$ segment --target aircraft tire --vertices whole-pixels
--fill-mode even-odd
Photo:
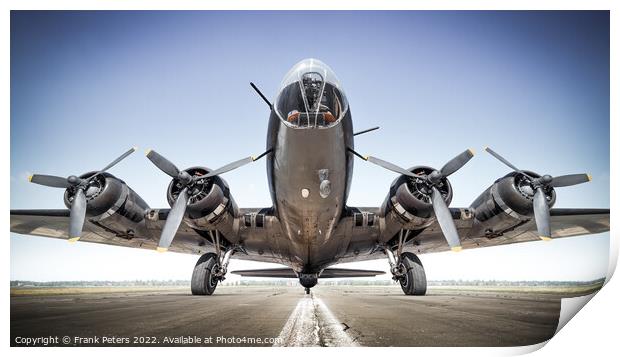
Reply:
[[[406,295],[425,295],[427,288],[427,282],[424,268],[418,257],[414,253],[406,252],[401,255],[401,263],[406,271],[406,273],[404,277],[400,279],[401,287],[403,291]]]
[[[219,280],[214,278],[212,274],[218,263],[217,255],[213,253],[206,253],[200,257],[194,268],[191,283],[191,289],[192,295],[212,295],[216,288]]]

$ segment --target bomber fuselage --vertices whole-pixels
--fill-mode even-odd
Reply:
[[[292,83],[285,81],[270,115],[266,148],[273,150],[267,158],[267,171],[273,204],[285,237],[289,242],[289,256],[291,265],[297,270],[314,273],[334,262],[339,244],[334,233],[346,203],[353,171],[353,156],[346,148],[353,148],[353,132],[351,116],[346,99],[330,70],[315,62],[316,70],[312,65],[302,66],[294,73]],[[307,78],[310,72],[315,78]]]

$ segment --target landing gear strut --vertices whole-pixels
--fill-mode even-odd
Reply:
[[[237,247],[230,247],[223,255],[220,246],[219,234],[216,230],[214,241],[217,253],[207,253],[201,256],[196,264],[192,275],[191,286],[192,295],[212,295],[216,288],[219,282],[225,280],[225,276],[227,272],[227,267],[231,257],[237,249]]]
[[[310,288],[306,287],[305,289],[305,293],[308,294],[310,294]]]
[[[427,282],[424,268],[420,260],[414,253],[408,252],[402,252],[403,238],[403,231],[401,230],[399,242],[397,250],[397,255],[396,257],[390,248],[384,246],[383,249],[388,258],[390,266],[390,270],[393,276],[392,279],[399,282],[403,291],[407,295],[425,295],[427,288]]]

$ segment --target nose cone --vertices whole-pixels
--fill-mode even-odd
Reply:
[[[295,82],[299,81],[302,76],[307,73],[314,73],[319,75],[327,82],[338,88],[341,88],[340,82],[331,68],[327,64],[317,59],[310,58],[299,61],[291,68],[284,77],[281,83],[280,90]]]
[[[327,127],[332,126],[339,122],[348,110],[348,104],[340,83],[332,69],[320,60],[314,59],[306,59],[299,62],[285,75],[275,102],[275,111],[283,122],[292,127],[302,128],[313,127]]]

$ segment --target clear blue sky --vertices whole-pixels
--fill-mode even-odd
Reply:
[[[134,144],[142,149],[112,170],[154,207],[167,207],[164,193],[169,179],[142,156],[143,149],[154,148],[182,167],[201,165],[215,167],[264,150],[269,110],[247,83],[252,80],[272,99],[284,74],[295,62],[308,57],[318,58],[330,65],[339,77],[348,98],[356,131],[378,125],[382,130],[356,138],[356,149],[406,166],[426,164],[438,167],[465,148],[475,148],[477,157],[451,178],[455,191],[452,207],[466,207],[495,179],[507,173],[507,168],[481,150],[488,144],[521,168],[556,175],[589,171],[595,179],[589,184],[560,189],[556,207],[609,207],[609,17],[607,12],[57,12],[13,12],[11,16],[11,208],[64,208],[61,190],[29,184],[25,179],[30,172],[69,175],[99,168]],[[576,238],[422,256],[429,279],[534,279],[589,280],[606,274],[610,234]],[[11,234],[11,278],[36,280],[95,279],[189,279],[196,257],[80,243],[71,246],[64,241]],[[257,207],[270,205],[264,161],[225,175],[239,206]],[[395,174],[357,160],[349,205],[380,205]],[[355,266],[388,269],[385,261],[355,264]],[[231,268],[262,266],[234,261]]]

